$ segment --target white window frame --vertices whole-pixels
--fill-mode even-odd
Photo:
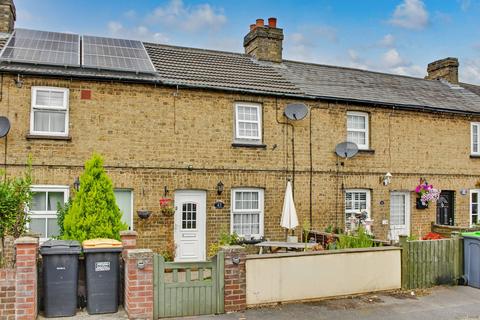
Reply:
[[[472,122],[471,125],[471,155],[480,155],[480,122]],[[474,140],[474,136],[473,131],[475,126],[476,127],[477,133],[477,141],[475,141]],[[474,151],[474,143],[476,142],[477,146],[477,151]]]
[[[69,132],[69,89],[67,88],[52,87],[40,86],[33,86],[31,89],[31,105],[30,128],[30,134],[34,135],[51,136],[59,136],[64,137],[68,136]],[[65,111],[65,132],[34,131],[34,110],[38,110]],[[58,92],[62,92],[64,99],[62,107],[55,106],[51,106],[37,105],[36,101],[37,99],[37,91],[41,90],[51,91]]]
[[[234,104],[235,114],[235,140],[237,141],[255,143],[262,143],[262,108],[261,104],[255,103],[238,102]],[[258,136],[256,137],[244,136],[240,135],[239,125],[238,108],[243,106],[244,107],[253,107],[257,109],[258,121],[241,121],[243,122],[256,123],[258,126]]]
[[[347,141],[348,139],[348,132],[361,132],[365,133],[365,144],[357,144],[359,149],[362,150],[368,150],[369,148],[369,118],[369,113],[356,111],[347,111],[347,116],[346,120],[347,124]],[[364,117],[365,119],[365,129],[354,129],[348,128],[348,116],[357,116]]]
[[[129,191],[131,195],[130,208],[131,211],[130,212],[131,226],[129,226],[132,231],[134,230],[134,209],[134,194],[133,189],[127,188],[114,188],[114,192],[117,191]]]
[[[472,197],[473,193],[476,193],[477,195],[477,221],[480,221],[480,189],[472,189],[470,190],[469,209],[469,214],[470,226],[473,226],[473,219],[472,201]]]
[[[371,190],[369,189],[346,189],[344,192],[344,218],[346,221],[347,217],[347,213],[351,214],[352,213],[358,213],[358,211],[353,209],[349,210],[347,210],[346,205],[346,197],[347,193],[356,193],[365,192],[366,194],[366,207],[365,211],[367,212],[367,218],[371,218]]]
[[[251,234],[250,236],[255,239],[259,239],[264,236],[264,189],[260,188],[231,188],[231,204],[230,227],[230,233],[233,234],[234,230],[234,214],[239,213],[239,214],[243,213],[247,213],[251,214],[258,213],[259,215],[259,234]],[[235,207],[235,192],[258,192],[258,199],[259,209],[245,209],[237,210]],[[241,237],[247,236],[242,234],[237,235]]]
[[[66,185],[32,185],[30,189],[33,192],[64,192],[64,203],[68,202],[69,196],[69,192],[70,188]],[[40,218],[38,219],[44,218],[45,220],[49,218],[57,218],[58,212],[56,211],[36,211],[29,209],[28,212],[29,217]],[[40,241],[45,241],[50,238],[40,238]],[[31,228],[29,224],[27,224],[27,228]],[[48,224],[46,221],[46,228]]]

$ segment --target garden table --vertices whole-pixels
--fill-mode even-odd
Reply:
[[[264,248],[268,248],[269,249],[271,253],[275,253],[279,251],[281,249],[286,249],[286,250],[290,249],[299,250],[303,249],[304,251],[307,247],[307,249],[311,249],[317,245],[316,243],[301,243],[285,242],[266,241],[259,243],[255,244],[255,246],[259,247],[259,254],[263,254],[263,250]]]

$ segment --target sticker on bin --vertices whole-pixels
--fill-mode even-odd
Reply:
[[[57,268],[56,266],[56,270],[66,270],[66,267],[62,266],[58,266]]]
[[[110,262],[96,262],[95,265],[95,272],[110,271]]]

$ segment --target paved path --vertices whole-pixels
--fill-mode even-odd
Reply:
[[[480,290],[469,287],[458,286],[456,287],[439,287],[429,290],[428,294],[421,296],[414,296],[403,293],[396,293],[360,296],[356,297],[295,304],[285,304],[267,308],[251,309],[241,313],[183,318],[178,319],[213,320],[290,320],[303,319],[312,320],[316,319],[341,320],[444,320],[480,320]],[[111,320],[116,319],[123,320],[127,319],[125,311],[121,310],[115,314],[90,316],[84,311],[77,313],[76,317],[62,318],[54,318],[59,320],[63,319],[82,320]],[[46,320],[40,315],[39,319]]]
[[[317,319],[340,320],[434,320],[474,319],[480,320],[480,290],[469,287],[458,286],[456,287],[437,287],[431,290],[430,294],[423,296],[413,296],[406,294],[386,294],[370,295],[351,298],[294,304],[287,304],[269,308],[251,309],[243,313],[233,313],[224,315],[195,317],[189,319],[230,320],[237,319],[246,320],[255,319],[274,320]]]

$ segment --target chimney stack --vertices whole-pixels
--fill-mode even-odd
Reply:
[[[428,64],[427,70],[428,74],[425,79],[429,80],[433,80],[444,79],[453,84],[459,84],[458,75],[458,71],[459,63],[457,58],[449,57],[444,59],[438,60]]]
[[[255,24],[250,25],[250,31],[244,38],[244,43],[245,53],[259,60],[281,63],[282,61],[282,43],[284,38],[282,29],[277,28],[277,19],[272,17],[268,19],[268,25],[264,25],[264,19],[257,19]]]
[[[13,0],[0,0],[0,33],[10,33],[13,31],[16,18],[16,11],[15,6],[13,2]]]

